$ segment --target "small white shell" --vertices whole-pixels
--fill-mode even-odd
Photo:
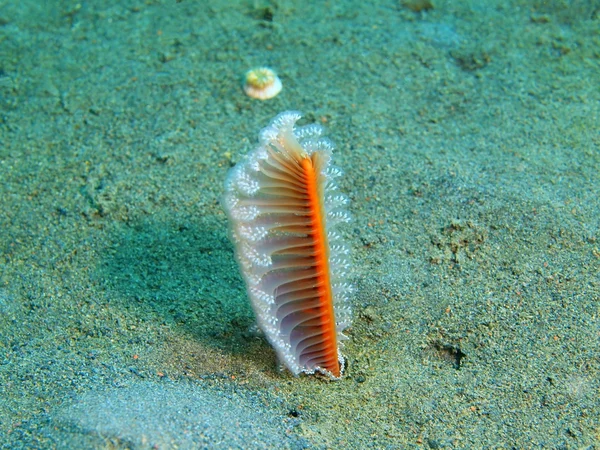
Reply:
[[[265,100],[275,97],[282,89],[282,85],[281,81],[277,75],[272,69],[265,67],[253,69],[246,73],[244,87],[244,91],[248,96],[256,99]]]

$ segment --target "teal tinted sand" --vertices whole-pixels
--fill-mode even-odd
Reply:
[[[335,2],[309,7],[300,2],[79,2],[3,2],[0,11],[0,439],[6,448],[199,448],[366,448],[592,448],[600,446],[600,256],[599,231],[600,13],[591,1],[442,2],[434,0],[430,9],[425,2]],[[346,171],[339,188],[350,196],[353,221],[343,235],[353,250],[354,318],[346,348],[347,375],[336,384],[278,371],[274,351],[252,328],[254,319],[227,235],[226,217],[219,203],[227,170],[257,144],[257,133],[276,113],[302,109],[306,123],[321,122],[336,145],[335,160]],[[273,67],[284,85],[277,97],[263,101],[246,97],[241,82],[249,68]]]

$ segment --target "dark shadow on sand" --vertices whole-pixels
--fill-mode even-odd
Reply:
[[[137,309],[136,314],[149,316],[143,320],[159,320],[165,325],[182,328],[185,333],[209,346],[225,349],[231,353],[245,352],[247,344],[246,334],[254,319],[251,308],[246,298],[243,281],[237,270],[232,247],[228,239],[226,228],[214,217],[186,223],[150,218],[135,223],[123,224],[107,245],[105,259],[98,265],[95,277],[110,290],[116,291],[115,301],[123,301],[126,309]]]

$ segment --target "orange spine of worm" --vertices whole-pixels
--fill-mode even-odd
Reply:
[[[343,172],[331,164],[332,142],[322,136],[323,128],[315,124],[297,128],[296,123],[301,116],[298,112],[284,112],[276,117],[260,134],[260,145],[230,171],[225,184],[224,206],[230,221],[231,238],[235,247],[235,252],[259,326],[275,350],[279,359],[294,375],[317,372],[338,380],[344,372],[344,359],[340,350],[346,337],[343,332],[351,323],[351,313],[348,297],[354,290],[348,281],[349,261],[349,248],[336,230],[337,225],[351,220],[345,208],[349,199],[339,191],[335,180]]]

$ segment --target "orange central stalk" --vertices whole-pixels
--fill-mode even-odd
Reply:
[[[307,157],[301,161],[306,177],[310,214],[312,221],[311,234],[314,241],[314,248],[315,268],[320,286],[319,293],[320,325],[323,331],[324,338],[324,354],[334,355],[327,360],[331,361],[324,369],[330,372],[336,377],[340,377],[341,371],[338,359],[338,350],[333,299],[330,281],[329,260],[329,250],[327,236],[325,214],[323,206],[322,189],[319,185],[319,174],[315,169],[316,165],[313,159]]]

